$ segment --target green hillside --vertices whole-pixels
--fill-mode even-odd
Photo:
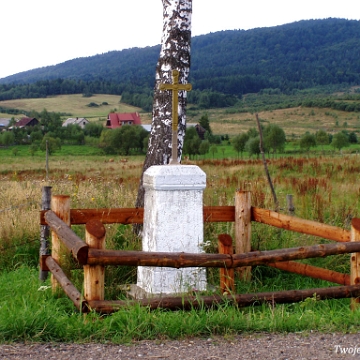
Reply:
[[[275,27],[246,30],[223,31],[195,37],[192,40],[190,80],[194,89],[189,95],[189,102],[204,108],[231,106],[244,94],[257,92],[270,89],[283,93],[290,94],[300,90],[322,86],[348,86],[360,84],[360,21],[330,18],[323,20],[308,20]],[[70,60],[58,65],[31,70],[0,79],[0,100],[80,93],[101,93],[122,95],[125,102],[150,110],[156,63],[159,53],[159,46],[127,49],[89,57]]]

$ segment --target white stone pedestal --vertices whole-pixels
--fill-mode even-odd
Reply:
[[[169,165],[165,166],[153,166],[144,173],[143,183],[145,190],[142,250],[150,252],[177,252],[198,253],[202,252],[203,234],[203,191],[206,186],[206,175],[199,167],[192,165]],[[206,268],[184,268],[180,269],[159,267],[138,267],[138,274],[137,286],[143,290],[149,296],[164,294],[174,294],[185,293],[191,290],[206,291]]]

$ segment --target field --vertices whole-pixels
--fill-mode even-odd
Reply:
[[[345,113],[340,111],[334,110],[314,108],[308,108],[296,107],[298,108],[280,109],[269,111],[261,111],[258,113],[260,121],[265,125],[269,123],[278,125],[285,130],[287,138],[298,138],[306,132],[314,133],[320,129],[333,134],[344,129],[351,131],[358,131],[360,127],[360,119],[358,113]],[[249,113],[241,113],[229,114],[225,109],[209,111],[210,124],[215,134],[221,134],[236,135],[249,129],[256,126],[255,114]],[[189,118],[190,123],[196,120],[201,116],[197,115],[194,119]]]
[[[274,305],[268,304],[246,308],[238,308],[227,305],[194,311],[150,311],[146,308],[130,308],[105,317],[92,313],[86,317],[77,312],[69,299],[52,295],[49,280],[41,284],[38,279],[39,241],[39,215],[42,186],[52,186],[52,194],[70,195],[72,208],[113,208],[134,206],[144,158],[140,156],[123,157],[102,155],[99,149],[85,146],[63,146],[61,150],[50,157],[48,179],[45,172],[45,155],[39,151],[32,157],[27,146],[20,146],[16,157],[10,148],[0,148],[0,178],[2,190],[0,194],[0,320],[0,342],[23,341],[57,341],[86,342],[93,341],[122,343],[134,340],[180,338],[193,336],[232,335],[241,332],[269,331],[274,332],[309,332],[314,330],[328,332],[359,332],[360,311],[350,312],[349,300],[317,301],[316,295],[297,304]],[[333,151],[329,147],[300,155],[290,144],[286,154],[268,158],[268,165],[282,213],[287,213],[286,194],[293,194],[296,216],[325,223],[350,230],[351,219],[360,217],[360,186],[358,182],[360,166],[359,144],[342,153]],[[223,144],[218,153],[194,160],[185,160],[184,164],[197,164],[207,174],[207,185],[203,195],[204,206],[233,205],[236,189],[251,191],[253,206],[270,209],[275,207],[261,160],[245,156],[240,159],[229,144]],[[288,137],[321,128],[330,132],[344,129],[358,131],[359,115],[326,109],[293,108],[289,109],[259,112],[260,120],[277,123],[284,128]],[[259,266],[253,268],[253,280],[248,284],[236,278],[236,293],[323,287],[330,286],[327,282],[287,273],[268,267]],[[273,228],[257,223],[252,223],[252,250],[267,250],[323,243],[327,244],[326,240]],[[255,126],[254,113],[231,113],[226,109],[208,111],[214,133],[232,135]],[[118,285],[135,283],[136,279],[136,267],[115,268],[109,267],[106,271],[106,299],[123,299],[124,295]],[[132,226],[106,225],[108,249],[141,249],[141,240],[132,232]],[[217,235],[223,232],[235,236],[233,223],[207,223],[205,227],[206,252],[217,252]],[[304,261],[306,263],[349,274],[349,255],[343,255]],[[83,112],[78,104],[72,116],[86,116],[96,120],[106,116],[106,110],[103,115],[92,113],[95,109],[85,107]],[[83,103],[108,101],[110,108],[119,107],[118,97],[112,101],[103,97],[80,98]],[[219,283],[219,269],[208,270],[208,281],[216,290]],[[75,268],[71,271],[73,284],[82,289],[82,272]],[[203,112],[191,109],[188,122],[196,122]],[[83,226],[73,226],[74,231],[83,238],[84,232]],[[49,104],[39,101],[37,111],[45,107],[51,111]],[[57,111],[66,111],[64,105]]]
[[[3,101],[0,102],[0,106],[24,110],[29,112],[33,110],[40,112],[44,109],[50,112],[57,112],[67,114],[69,114],[63,118],[72,117],[84,117],[90,120],[96,120],[101,119],[105,121],[109,112],[114,110],[118,112],[132,112],[139,111],[140,109],[126,104],[120,103],[121,96],[117,95],[94,95],[91,97],[84,97],[80,94],[76,94],[74,95],[63,95],[37,99],[23,99]],[[92,102],[98,104],[98,107],[92,107],[86,106]],[[9,117],[9,114],[0,114],[0,117]],[[106,102],[109,105],[101,105]]]
[[[141,119],[143,124],[151,124],[151,113],[145,113],[139,108],[120,103],[119,104],[120,96],[110,95],[95,95],[91,97],[84,97],[80,94],[76,95],[63,95],[41,99],[24,99],[4,101],[0,101],[0,106],[25,110],[30,112],[32,110],[40,112],[45,108],[49,111],[54,111],[68,114],[64,119],[68,117],[84,117],[92,121],[105,121],[107,115],[110,111],[115,109],[119,112],[132,112],[136,111],[140,112]],[[307,131],[314,133],[321,129],[333,134],[342,130],[354,131],[358,132],[360,128],[360,115],[355,112],[347,112],[330,109],[310,108],[296,107],[294,108],[259,111],[259,117],[261,122],[265,125],[269,123],[276,124],[283,128],[288,138],[299,137]],[[211,127],[214,134],[223,135],[227,134],[231,137],[246,131],[250,128],[256,127],[255,115],[253,111],[245,112],[236,112],[232,109],[224,109],[194,110],[190,105],[187,115],[187,123],[197,123],[201,116],[208,112]],[[91,102],[101,105],[105,101],[109,105],[102,105],[98,107],[90,107],[86,106]],[[12,115],[0,113],[0,117],[11,117]]]
[[[0,309],[0,332],[3,340],[25,340],[36,334],[37,338],[66,341],[67,335],[59,333],[57,320],[63,322],[72,319],[74,330],[87,326],[73,312],[71,302],[65,298],[53,298],[46,282],[43,293],[36,290],[40,285],[36,279],[39,243],[39,214],[42,185],[52,185],[52,194],[70,194],[72,208],[133,207],[142,166],[142,157],[128,158],[125,164],[120,157],[109,163],[109,158],[101,155],[51,156],[49,181],[45,180],[43,157],[19,157],[18,165],[14,166],[14,156],[2,156],[0,168],[2,191],[0,197],[0,244],[2,255],[0,263],[1,282],[10,282],[30,295],[26,298],[15,289],[3,292]],[[296,216],[319,221],[349,229],[351,219],[360,215],[358,174],[360,169],[360,157],[356,155],[326,157],[320,156],[305,158],[288,157],[270,160],[269,167],[282,211],[286,213],[286,194],[294,194]],[[205,320],[209,315],[206,310],[201,311],[188,323],[179,324],[176,315],[182,317],[182,312],[169,314],[160,311],[151,315],[139,310],[142,316],[126,326],[140,326],[137,321],[148,322],[147,316],[158,316],[164,323],[177,322],[181,328],[172,327],[171,333],[155,326],[152,335],[139,329],[137,333],[127,334],[121,330],[110,331],[113,340],[122,341],[160,336],[164,332],[172,338],[182,334],[194,335],[236,332],[240,330],[297,331],[313,328],[324,331],[354,331],[358,328],[355,321],[359,315],[350,315],[349,300],[314,302],[309,300],[304,303],[278,306],[275,310],[266,306],[242,310],[238,313],[233,309],[212,310],[213,317],[219,317],[220,325],[210,324]],[[207,187],[204,194],[204,205],[232,205],[236,189],[252,190],[252,205],[272,209],[274,205],[264,173],[262,162],[258,160],[212,160],[208,159],[195,162],[207,173]],[[284,273],[279,270],[260,267],[255,267],[253,275],[253,281],[249,284],[237,280],[237,292],[268,291],[278,289],[308,288],[326,286],[326,282]],[[254,223],[252,237],[252,249],[273,249],[319,243],[319,239],[309,236],[291,233]],[[136,249],[140,247],[141,241],[133,234],[130,226],[107,225],[107,248]],[[135,282],[136,269],[126,268],[121,271],[107,269],[106,297],[110,299],[122,297],[118,284]],[[217,252],[217,234],[222,233],[234,234],[233,223],[220,223],[205,225],[205,240],[208,244],[207,251]],[[22,314],[35,322],[28,310],[46,318],[34,327],[23,319],[15,329],[6,316],[14,306],[22,306],[21,301],[27,304]],[[343,272],[349,272],[349,256],[344,255],[311,261],[309,263]],[[99,334],[90,335],[88,329],[81,335],[76,335],[79,342],[91,337],[103,341],[109,337]],[[50,321],[49,314],[33,308],[39,301],[44,309],[49,305],[57,315]],[[208,272],[208,283],[218,286],[218,270]],[[82,277],[78,270],[73,270],[73,281],[81,288]],[[27,284],[20,282],[26,271],[30,274],[31,281]],[[239,321],[230,326],[229,318],[236,316]],[[74,229],[81,237],[84,230],[79,226]],[[110,316],[100,327],[109,327]],[[340,317],[345,315],[348,319],[340,325]],[[113,321],[122,316],[121,312],[113,315]],[[20,277],[14,282],[13,276]],[[200,327],[195,332],[193,326]],[[20,321],[12,318],[11,322]]]

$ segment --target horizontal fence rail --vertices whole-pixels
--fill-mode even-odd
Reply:
[[[341,242],[346,242],[350,241],[350,231],[337,227],[313,221],[282,214],[269,210],[255,207],[251,207],[251,221],[262,223],[286,230],[293,231],[309,235],[319,236],[325,239]],[[86,224],[89,220],[98,220],[105,224],[119,223],[120,224],[128,224],[143,223],[144,212],[144,208],[117,208],[113,209],[70,209],[70,220],[71,224],[76,225]],[[203,214],[204,222],[235,222],[235,206],[204,206]],[[40,211],[40,225],[48,225],[45,216],[46,210]]]
[[[310,235],[318,236],[330,240],[341,242],[346,242],[350,241],[350,232],[341,228],[317,222],[299,218],[296,217],[278,213],[274,211],[253,207],[251,209],[251,220],[287,230]]]
[[[335,299],[356,297],[360,297],[360,285],[354,285],[350,286],[340,286],[325,288],[317,288],[302,290],[289,290],[274,292],[269,292],[233,295],[192,296],[176,297],[166,297],[150,299],[145,299],[133,301],[129,300],[101,301],[87,301],[88,307],[102,313],[111,313],[130,306],[138,304],[148,307],[151,309],[164,308],[172,310],[183,309],[187,310],[213,306],[213,305],[230,304],[234,304],[242,307],[265,303],[275,304],[299,302],[311,297],[315,296],[317,300]]]
[[[98,220],[105,224],[119,223],[120,224],[136,224],[134,223],[143,224],[144,210],[143,208],[114,208],[112,209],[70,209],[70,222],[74,225],[82,225],[91,220]],[[204,222],[235,222],[235,206],[214,206],[216,207],[204,206]],[[40,225],[47,225],[45,217],[46,210],[40,211]]]
[[[267,263],[266,265],[282,270],[294,273],[301,275],[323,280],[330,282],[335,283],[342,285],[350,285],[350,275],[337,272],[323,268],[315,266],[294,261],[285,261],[281,262]]]
[[[338,244],[325,244],[276,250],[262,251],[253,251],[248,253],[229,255],[231,254],[208,254],[178,253],[156,252],[109,250],[88,249],[88,255],[86,264],[93,265],[116,265],[170,267],[176,268],[193,267],[204,267],[235,268],[245,266],[249,266],[260,265],[274,262],[322,257],[355,252],[360,252],[360,242],[350,242]]]
[[[360,242],[353,242],[330,244],[324,244],[309,246],[276,250],[260,251],[253,251],[248,253],[238,254],[204,254],[155,252],[131,251],[92,249],[80,238],[60,219],[51,210],[46,212],[45,219],[52,230],[56,232],[58,236],[74,257],[81,265],[112,265],[145,266],[170,267],[178,268],[189,267],[219,267],[232,268],[265,264],[275,262],[313,258],[355,252],[360,252]]]

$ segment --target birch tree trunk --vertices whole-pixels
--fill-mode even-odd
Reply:
[[[179,70],[179,84],[186,84],[188,78],[190,66],[191,19],[192,11],[192,0],[162,0],[163,6],[163,31],[161,45],[161,49],[156,69],[152,120],[152,124],[147,153],[139,186],[136,207],[143,207],[144,203],[143,173],[151,166],[168,164],[171,156],[172,146],[171,142],[172,130],[172,96],[171,91],[159,91],[159,83],[172,83],[172,70]],[[185,108],[186,104],[186,91],[179,91],[178,112],[178,160],[180,163],[186,126]]]

